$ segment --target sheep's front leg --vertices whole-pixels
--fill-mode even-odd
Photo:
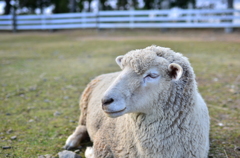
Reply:
[[[65,149],[70,150],[78,147],[79,146],[81,141],[88,137],[87,129],[86,126],[80,125],[75,129],[75,130],[72,135],[70,135],[66,141],[66,143],[64,147]]]

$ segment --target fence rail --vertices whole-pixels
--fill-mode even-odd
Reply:
[[[14,15],[4,15],[0,16],[0,30],[37,30],[60,29],[87,28],[152,28],[240,28],[240,10],[229,9],[223,10],[196,10],[198,9],[191,10],[173,9],[171,10],[143,10],[139,11],[135,10],[121,11],[102,11],[95,13],[72,13],[62,14],[40,15],[17,15],[15,18]]]

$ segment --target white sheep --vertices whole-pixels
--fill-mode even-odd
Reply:
[[[93,148],[88,148],[85,154],[87,158],[172,158],[207,158],[209,147],[209,118],[207,106],[198,91],[194,72],[187,58],[180,53],[176,53],[168,48],[153,46],[145,48],[128,52],[126,55],[117,57],[116,62],[121,67],[122,71],[99,76],[90,82],[82,95],[80,102],[81,113],[79,125],[73,134],[67,139],[65,147],[67,149],[73,148],[79,146],[79,143],[89,135],[93,144]]]

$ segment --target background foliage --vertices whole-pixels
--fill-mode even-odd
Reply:
[[[91,10],[91,4],[94,0],[33,0],[17,0],[18,4],[18,8],[26,8],[29,10],[28,13],[33,14],[35,10],[35,9],[39,8],[43,13],[43,9],[50,6],[51,5],[55,6],[54,10],[52,11],[55,13],[78,12],[82,12],[84,7],[84,3],[86,2],[88,6],[88,7],[87,11],[90,12]],[[138,4],[139,4],[139,0],[115,0],[117,5],[116,9],[118,10],[139,9],[162,9],[162,3],[164,2],[168,4],[168,8],[176,7],[183,8],[188,8],[188,4],[191,3],[194,7],[195,5],[195,1],[197,0],[170,0],[172,1],[164,0],[143,0],[144,4],[143,8],[140,8]],[[110,5],[110,1],[115,1],[113,0],[99,0],[100,6],[99,4],[99,9],[102,10],[113,10],[114,8]],[[6,5],[5,10],[5,14],[10,14],[11,6],[10,1],[12,0],[5,0]]]

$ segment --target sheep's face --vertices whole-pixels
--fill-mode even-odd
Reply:
[[[104,94],[102,101],[102,108],[106,114],[110,117],[117,117],[127,113],[141,113],[150,114],[158,109],[155,108],[161,109],[159,102],[171,85],[171,82],[180,78],[182,73],[182,67],[176,64],[171,64],[165,59],[156,55],[156,53],[149,51],[151,52],[131,52],[123,56],[116,57],[116,61],[123,70],[113,83],[107,90]]]

